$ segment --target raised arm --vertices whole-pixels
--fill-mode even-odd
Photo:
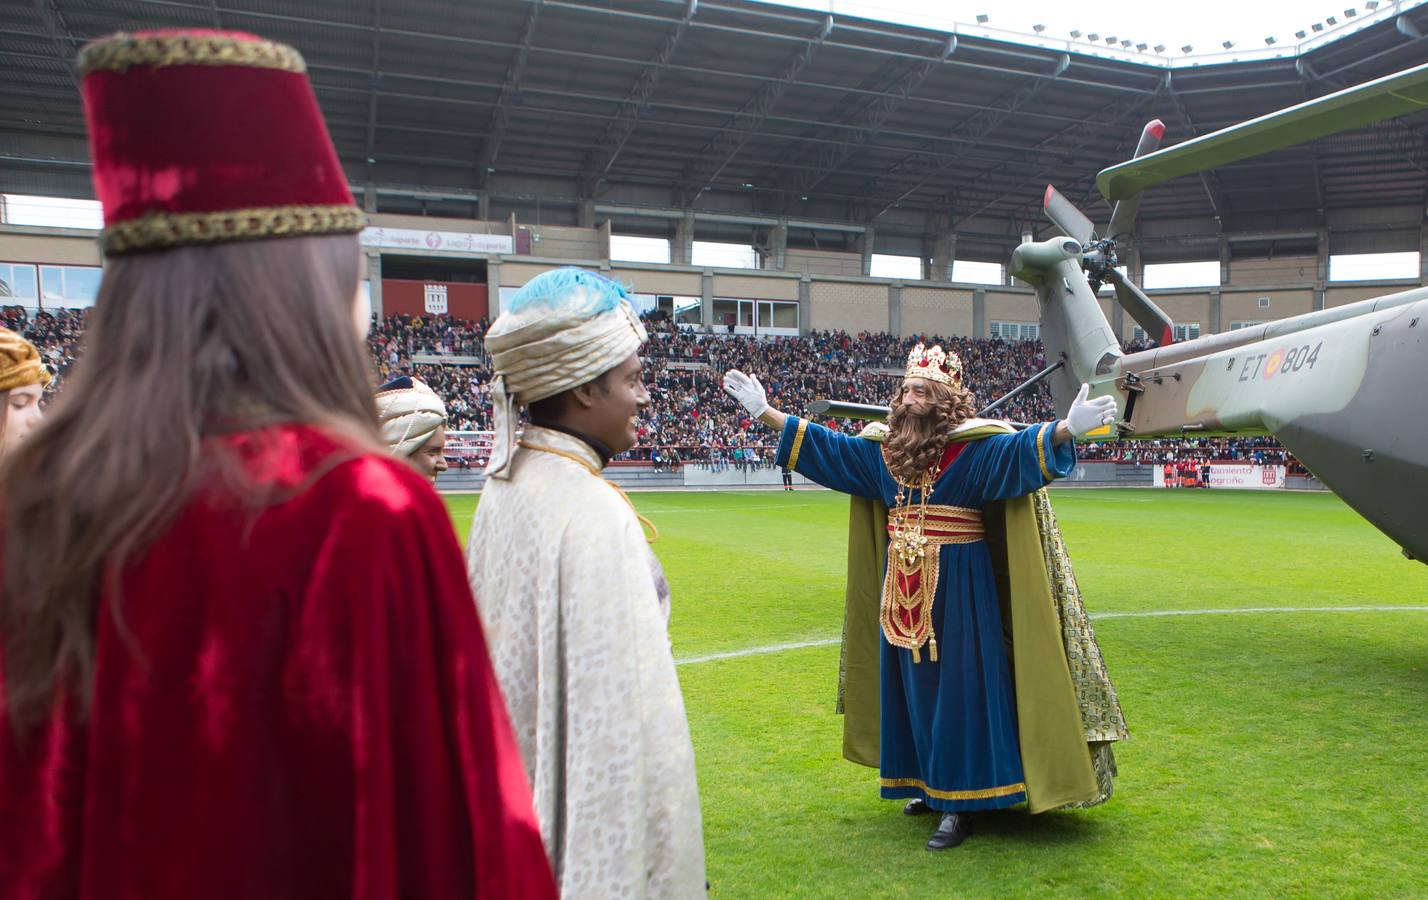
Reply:
[[[725,390],[742,404],[748,412],[762,423],[780,429],[780,442],[775,461],[776,465],[785,466],[824,486],[841,492],[882,500],[886,469],[881,460],[880,447],[877,443],[850,437],[772,408],[768,405],[765,392],[758,379],[732,369],[724,378]]]

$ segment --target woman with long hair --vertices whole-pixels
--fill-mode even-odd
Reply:
[[[41,359],[37,348],[23,337],[8,329],[0,328],[0,461],[4,460],[29,435],[42,419],[41,402],[44,389],[52,380],[51,373]]]
[[[358,302],[361,222],[295,51],[245,34],[160,32],[105,38],[79,54],[97,194],[104,206],[106,269],[86,345],[61,405],[4,466],[0,701],[0,882],[8,896],[179,898],[555,896],[528,791],[446,510],[422,477],[387,454],[378,436]]]

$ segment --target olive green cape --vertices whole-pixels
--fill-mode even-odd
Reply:
[[[1085,611],[1048,496],[1044,488],[1029,495],[990,504],[983,510],[986,537],[998,585],[1004,632],[1015,689],[1019,741],[1030,813],[1070,806],[1091,806],[1109,799],[1116,769],[1110,743],[1127,738],[1126,724]],[[850,514],[848,569],[838,702],[844,721],[843,754],[850,761],[877,768],[879,760],[879,657],[882,640],[879,613],[887,539],[887,507],[880,502],[853,496]],[[1004,422],[973,420],[954,433],[953,441],[968,441],[1014,430]],[[878,429],[868,428],[863,436],[881,440]]]

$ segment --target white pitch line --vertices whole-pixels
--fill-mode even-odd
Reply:
[[[656,515],[667,515],[681,513],[697,513],[726,512],[730,511],[731,507],[679,508],[673,507],[665,509],[653,509],[642,505],[642,511]],[[817,505],[808,503],[745,506],[738,507],[738,511],[751,510],[772,510],[777,509],[781,510],[811,507]]]
[[[1150,611],[1102,612],[1089,614],[1091,620],[1121,618],[1147,618],[1189,616],[1279,613],[1335,613],[1358,612],[1428,612],[1428,605],[1385,605],[1379,606],[1230,608]],[[831,638],[808,641],[778,644],[676,659],[676,665],[686,665],[839,644],[842,638]]]

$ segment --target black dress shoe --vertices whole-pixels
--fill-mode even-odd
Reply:
[[[907,816],[918,816],[930,813],[935,811],[921,798],[915,798],[907,802],[903,809],[903,814]]]
[[[926,845],[927,850],[941,850],[954,848],[960,845],[970,834],[970,827],[966,813],[944,813],[936,832]]]

